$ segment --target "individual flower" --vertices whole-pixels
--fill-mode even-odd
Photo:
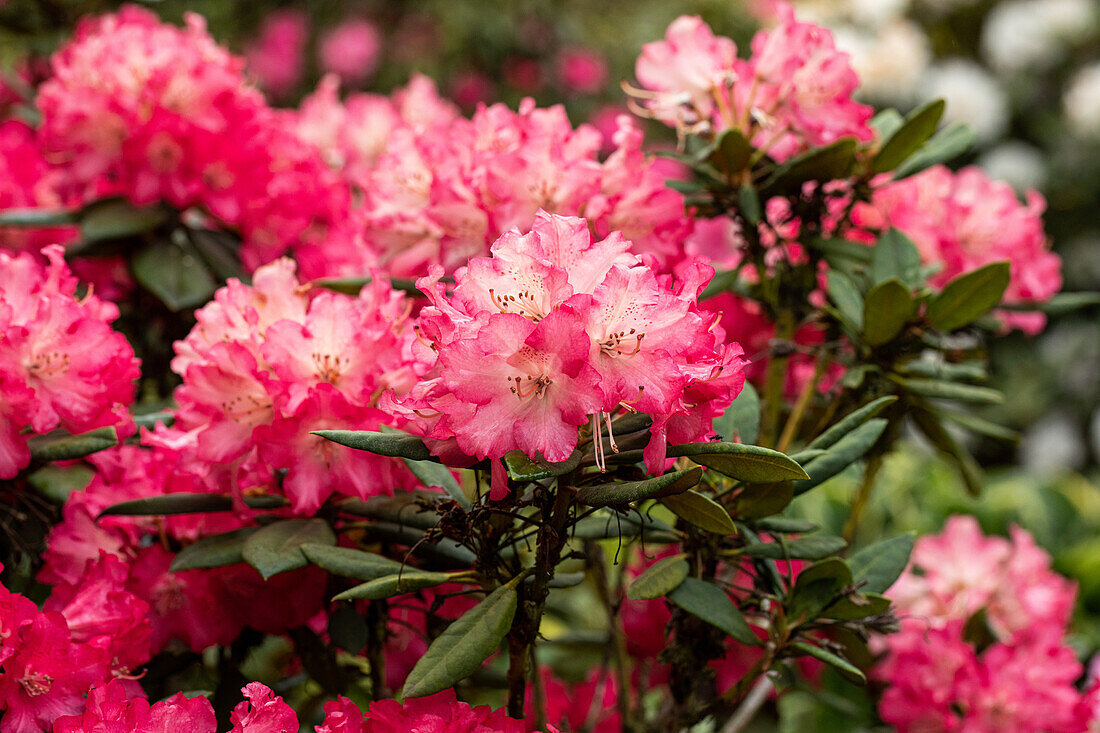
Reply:
[[[524,722],[507,717],[503,710],[493,710],[487,706],[473,707],[457,700],[453,690],[449,689],[430,696],[407,699],[402,703],[391,699],[375,700],[365,712],[365,723],[361,729],[362,733],[405,733],[416,730],[435,731],[442,733],[525,733]],[[335,714],[327,709],[326,726]],[[333,732],[356,729],[348,727],[341,729],[333,727]]]
[[[600,54],[589,49],[579,48],[567,48],[562,50],[557,59],[557,71],[559,84],[564,91],[575,94],[592,94],[602,91],[607,84],[608,76],[607,62]]]
[[[29,252],[13,256],[0,250],[0,444],[0,478],[11,478],[29,463],[28,433],[42,434],[59,427],[76,434],[100,427],[115,426],[125,433],[133,428],[127,409],[134,396],[134,381],[139,375],[139,363],[124,336],[112,330],[110,323],[118,317],[118,308],[89,293],[79,300],[76,296],[77,281],[65,264],[61,247],[54,245],[41,251],[48,263],[42,266]]]
[[[320,40],[319,57],[321,67],[325,72],[335,74],[347,83],[361,83],[373,76],[380,60],[382,39],[378,29],[370,22],[364,19],[347,19],[325,33]]]
[[[453,295],[447,296],[440,283],[441,267],[417,282],[432,303],[420,313],[418,332],[438,360],[424,383],[405,400],[395,400],[426,437],[442,440],[454,439],[462,453],[479,458],[498,458],[514,448],[553,461],[566,460],[578,443],[578,427],[589,424],[595,437],[619,410],[648,412],[653,418],[652,436],[645,459],[652,471],[663,466],[666,441],[685,442],[708,436],[712,419],[737,395],[743,382],[741,350],[699,313],[694,299],[714,271],[701,264],[680,281],[655,274],[646,261],[629,253],[630,244],[617,233],[594,242],[585,220],[539,212],[530,233],[507,232],[494,244],[491,258],[476,258],[456,273]]]
[[[244,54],[249,71],[257,77],[262,88],[274,97],[283,97],[290,93],[300,83],[304,62],[304,51],[309,38],[310,23],[308,15],[294,10],[280,10],[268,14],[262,22],[257,37],[245,45]]]
[[[970,167],[954,172],[943,166],[935,166],[906,179],[887,183],[876,190],[870,203],[857,205],[852,220],[860,227],[882,230],[893,227],[906,234],[916,245],[923,263],[940,267],[928,280],[933,287],[940,287],[960,275],[997,261],[1009,261],[1011,278],[1002,302],[1007,304],[1048,301],[1062,286],[1061,259],[1050,251],[1041,216],[1047,203],[1038,192],[1028,190],[1025,203],[1021,203],[1009,184],[992,181],[978,168]],[[1033,334],[1042,330],[1046,319],[1042,313],[1000,312],[999,316],[1006,325]]]

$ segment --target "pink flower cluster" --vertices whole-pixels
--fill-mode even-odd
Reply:
[[[64,262],[61,247],[51,246],[42,250],[48,264],[43,265],[30,253],[12,255],[0,250],[0,479],[12,477],[30,462],[27,432],[41,434],[60,427],[74,434],[105,426],[116,426],[124,433],[133,428],[127,409],[134,396],[133,381],[139,376],[139,363],[126,339],[109,325],[118,315],[118,308],[89,293],[80,299],[76,297],[77,281]]]
[[[421,311],[417,332],[435,355],[435,366],[398,407],[428,438],[454,440],[462,454],[495,459],[516,448],[552,461],[566,460],[578,444],[578,426],[591,424],[594,437],[619,409],[649,413],[654,421],[644,459],[652,471],[662,469],[667,442],[687,442],[708,436],[712,420],[738,395],[744,380],[740,346],[726,343],[721,329],[698,311],[695,299],[714,271],[699,263],[678,282],[655,273],[650,262],[629,253],[630,243],[617,232],[595,243],[585,220],[539,212],[530,233],[507,232],[493,245],[491,257],[474,258],[456,272],[452,296],[440,281],[444,271],[439,265],[417,283],[432,303]]]
[[[23,122],[13,119],[5,119],[0,115],[0,200],[0,210],[30,208],[57,209],[66,206],[59,191],[63,177],[49,165],[40,152],[34,129]],[[77,235],[73,227],[25,228],[0,227],[0,249],[37,252],[46,245],[69,241]]]
[[[299,284],[292,261],[283,259],[257,269],[251,286],[232,280],[215,294],[215,300],[196,312],[197,325],[183,341],[177,343],[172,369],[184,379],[175,396],[178,406],[176,430],[186,433],[197,461],[206,466],[224,465],[229,485],[244,489],[250,486],[269,487],[275,471],[287,471],[281,486],[296,512],[311,514],[334,492],[364,498],[389,491],[409,475],[399,462],[360,451],[349,451],[308,433],[312,430],[346,428],[370,431],[391,420],[375,405],[385,391],[408,392],[418,380],[417,364],[412,356],[413,331],[408,317],[411,306],[384,278],[375,278],[356,298]]]
[[[883,720],[901,731],[1045,731],[1073,733],[1087,730],[1100,688],[1081,694],[1074,685],[1083,670],[1063,638],[1077,592],[1073,584],[1050,570],[1050,558],[1023,529],[1013,527],[1010,539],[984,536],[974,518],[967,516],[950,517],[941,534],[919,539],[912,553],[911,566],[888,592],[901,616],[901,630],[876,642],[887,653],[874,672],[889,685],[878,707]],[[985,649],[978,649],[971,634],[975,625],[985,624],[993,640]]]
[[[165,429],[145,435],[146,446],[125,445],[89,457],[97,472],[86,489],[72,493],[64,508],[63,521],[52,529],[39,580],[56,586],[47,609],[89,593],[88,586],[97,579],[101,593],[126,591],[142,600],[150,629],[144,644],[154,655],[175,642],[198,652],[214,644],[230,644],[247,627],[274,635],[306,622],[322,610],[325,574],[314,567],[277,575],[265,582],[253,568],[242,563],[217,568],[169,572],[169,565],[176,555],[165,546],[181,547],[208,535],[254,526],[251,511],[156,517],[97,517],[102,510],[117,503],[180,492],[197,493],[213,490],[211,484],[219,478],[215,470],[189,460],[190,448],[175,449],[166,445],[182,438]],[[114,633],[122,643],[128,639],[119,626]]]
[[[74,39],[51,57],[53,77],[40,87],[36,102],[42,118],[39,134],[43,153],[69,177],[69,188],[86,200],[112,194],[123,195],[139,205],[165,200],[180,209],[200,207],[224,223],[239,229],[244,240],[242,257],[251,269],[302,243],[339,236],[351,204],[349,192],[327,168],[314,147],[297,138],[290,118],[268,107],[261,94],[243,81],[243,62],[216,45],[207,33],[201,17],[188,13],[186,28],[161,23],[152,12],[130,5],[118,12],[81,22]]]
[[[40,612],[33,602],[0,586],[0,712],[0,733],[38,733],[47,728],[60,716],[79,713],[84,704],[84,695],[91,686],[104,684],[118,677],[114,685],[132,691],[141,689],[126,678],[130,670],[149,659],[149,625],[144,619],[148,606],[132,594],[120,589],[115,581],[118,570],[117,566],[104,566],[103,572],[91,574],[80,589],[64,598],[51,599],[53,609]]]
[[[782,161],[811,147],[826,145],[846,136],[869,142],[873,134],[868,124],[873,110],[851,100],[859,82],[846,54],[837,51],[830,31],[815,25],[796,21],[792,7],[783,4],[776,28],[759,31],[752,40],[752,56],[746,60],[738,58],[736,45],[731,39],[715,36],[709,26],[697,16],[681,16],[669,26],[664,40],[645,44],[634,69],[642,88],[631,92],[643,103],[636,110],[677,128],[682,133],[692,132],[716,134],[727,129],[739,130],[755,147]]]
[[[373,95],[353,95],[341,106],[332,81],[326,81],[303,105],[298,126],[303,136],[319,145],[330,162],[363,194],[365,205],[362,243],[346,239],[300,253],[304,274],[359,274],[374,263],[395,277],[421,276],[430,264],[441,264],[448,274],[474,256],[484,255],[493,241],[510,228],[529,229],[538,210],[588,218],[599,237],[621,230],[640,252],[652,253],[667,262],[678,259],[690,226],[681,196],[665,186],[664,178],[641,149],[641,133],[625,115],[620,118],[609,157],[601,163],[598,156],[605,142],[599,132],[587,125],[572,127],[561,105],[542,110],[526,99],[516,112],[500,104],[481,108],[469,119],[459,116],[453,106],[438,99],[432,82],[417,77],[391,100]]]
[[[1006,183],[992,181],[978,167],[967,167],[956,173],[943,166],[935,166],[909,178],[887,183],[876,190],[870,204],[859,204],[853,212],[854,224],[869,229],[896,228],[908,235],[915,243],[925,264],[943,266],[929,281],[935,286],[941,286],[957,276],[996,261],[1009,261],[1011,266],[1011,280],[1003,300],[1005,304],[1047,301],[1062,287],[1061,259],[1050,251],[1050,241],[1044,231],[1041,216],[1045,208],[1045,199],[1037,192],[1029,190],[1025,204],[1021,204],[1012,188]],[[1001,311],[999,315],[1006,325],[1033,334],[1042,330],[1046,321],[1044,314]]]

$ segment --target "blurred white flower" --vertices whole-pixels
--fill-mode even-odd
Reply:
[[[1100,62],[1096,62],[1080,69],[1070,81],[1063,97],[1063,110],[1069,126],[1078,137],[1093,137],[1100,138]]]
[[[1066,46],[1086,38],[1097,22],[1097,5],[1094,0],[1012,0],[994,5],[984,21],[981,40],[982,53],[990,65],[1000,73],[1008,75],[1031,69],[1043,69],[1051,67],[1064,58]]]
[[[898,20],[871,31],[862,31],[848,25],[835,29],[836,46],[851,55],[851,63],[861,82],[859,96],[881,102],[904,103],[915,101],[918,88],[931,60],[931,52],[926,37],[919,27],[907,20]]]
[[[920,87],[920,97],[929,99],[942,98],[946,100],[945,122],[965,122],[973,128],[978,143],[983,144],[995,140],[1006,131],[1008,123],[1008,101],[1005,93],[992,76],[976,63],[961,59],[949,59],[931,66]]]
[[[1043,152],[1035,147],[1019,141],[1009,141],[994,148],[983,155],[978,162],[991,178],[1008,182],[1020,193],[1029,189],[1042,189],[1047,181],[1047,169]]]
[[[1075,420],[1070,415],[1060,412],[1054,412],[1043,416],[1028,428],[1022,438],[1020,446],[1021,459],[1026,470],[1039,475],[1055,475],[1078,468],[1083,464],[1086,458],[1086,447]]]

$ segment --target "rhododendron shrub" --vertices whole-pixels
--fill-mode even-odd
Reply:
[[[906,731],[1083,731],[1097,727],[1100,688],[1069,637],[1077,591],[1023,529],[986,537],[971,518],[952,518],[940,535],[874,537],[863,518],[893,453],[914,429],[953,463],[972,494],[984,483],[966,431],[1000,440],[1007,432],[970,411],[1004,398],[988,385],[987,345],[1010,329],[1038,334],[1059,299],[1061,261],[1049,251],[1038,193],[1021,200],[976,168],[947,169],[969,136],[964,127],[939,128],[942,101],[903,114],[854,102],[860,81],[829,33],[782,5],[745,50],[687,15],[639,52],[628,108],[676,128],[678,147],[655,158],[638,122],[612,111],[576,125],[560,105],[494,103],[484,78],[456,84],[465,113],[423,75],[387,94],[340,91],[338,78],[365,85],[392,44],[378,16],[347,16],[317,44],[326,76],[296,109],[275,109],[249,80],[284,98],[299,85],[313,17],[286,8],[268,17],[237,59],[190,13],[180,28],[135,5],[84,20],[50,57],[37,88],[0,102],[0,589],[0,732],[193,730],[262,733],[728,730],[787,725],[806,699]],[[574,95],[604,85],[608,69],[600,50],[570,45],[556,61],[557,85]],[[519,86],[541,87],[538,61],[508,54],[503,69]],[[801,499],[838,475],[852,491]],[[17,105],[34,104],[38,119],[14,119]]]

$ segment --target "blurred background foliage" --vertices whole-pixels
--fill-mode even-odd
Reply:
[[[1047,229],[1064,261],[1066,291],[1100,291],[1100,4],[1094,0],[806,0],[795,4],[802,16],[831,27],[864,81],[863,100],[908,111],[927,98],[947,98],[947,121],[968,121],[979,134],[975,149],[956,164],[980,163],[995,178],[1007,179],[1021,192],[1034,187],[1048,199]],[[405,83],[414,71],[428,75],[468,112],[480,101],[513,104],[530,95],[541,104],[565,103],[573,122],[609,120],[626,108],[620,81],[633,79],[633,63],[643,43],[659,38],[677,14],[701,14],[717,33],[729,35],[743,47],[769,11],[768,0],[663,2],[659,0],[516,0],[507,4],[482,0],[317,0],[296,2],[203,0],[165,0],[143,3],[169,20],[180,22],[187,10],[204,15],[215,37],[249,59],[251,72],[277,104],[295,106],[340,59],[347,46],[324,50],[332,35],[351,21],[373,29],[377,47],[343,75],[343,89],[384,93]],[[1047,330],[1036,339],[1015,335],[995,343],[993,385],[1009,395],[1005,404],[986,409],[981,415],[1019,430],[1019,442],[991,441],[972,446],[989,472],[983,496],[969,498],[956,471],[915,439],[886,461],[856,544],[906,530],[935,533],[952,513],[974,514],[987,532],[1005,533],[1013,522],[1027,528],[1054,557],[1056,570],[1075,579],[1081,589],[1075,641],[1085,659],[1100,649],[1100,323],[1096,307],[1052,317]],[[9,0],[0,3],[0,67],[8,77],[45,75],[44,60],[83,15],[117,8],[114,0]],[[780,703],[782,730],[855,729],[870,718],[867,700],[851,686],[832,684],[828,675],[823,684],[837,694],[789,694]],[[840,533],[856,482],[843,474],[819,491],[798,498],[788,512],[823,523],[825,532]],[[655,124],[649,131],[655,144],[672,145],[670,131]],[[284,79],[264,78],[281,61]]]

